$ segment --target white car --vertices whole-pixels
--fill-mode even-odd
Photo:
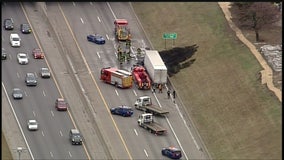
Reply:
[[[50,78],[51,74],[48,68],[47,67],[44,67],[40,68],[40,73],[42,78]]]
[[[28,130],[38,130],[38,122],[35,120],[28,120]]]
[[[21,46],[21,42],[20,44],[21,40],[20,36],[16,33],[11,33],[10,36],[10,43],[12,47],[20,47]]]
[[[21,64],[28,64],[29,61],[28,57],[26,53],[18,53],[17,55],[18,63]]]

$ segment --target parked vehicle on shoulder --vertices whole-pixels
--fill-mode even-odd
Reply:
[[[129,117],[133,115],[133,111],[131,107],[123,105],[121,106],[115,107],[110,109],[110,111],[112,114],[119,115],[125,117]]]
[[[26,73],[25,81],[27,86],[36,86],[37,84],[37,80],[34,73]]]
[[[17,59],[19,64],[28,64],[29,60],[27,54],[25,53],[18,53],[17,55]]]
[[[20,36],[16,33],[11,33],[10,36],[10,43],[12,47],[20,47],[21,45],[21,40]]]
[[[7,30],[13,30],[14,28],[14,24],[12,18],[6,18],[8,19],[4,19],[4,29]]]
[[[14,99],[22,99],[23,97],[23,93],[21,89],[17,88],[13,88],[13,90],[12,95]]]
[[[28,120],[28,130],[33,131],[34,131],[38,130],[39,126],[38,127],[38,122],[35,120]]]
[[[1,58],[2,60],[6,60],[7,58],[7,53],[6,53],[2,51]]]
[[[79,131],[78,129],[70,129],[69,136],[70,142],[71,140],[72,145],[79,144],[77,145],[82,145],[83,140],[82,136]]]
[[[51,76],[51,74],[48,68],[47,67],[43,67],[41,68],[40,69],[40,74],[42,78],[50,78]]]
[[[27,34],[31,33],[32,30],[31,29],[30,25],[28,23],[25,23],[21,24],[21,32],[25,34]]]
[[[68,105],[68,104],[65,100],[64,98],[57,98],[55,102],[55,108],[59,111],[67,111]]]
[[[166,147],[161,149],[163,150],[161,151],[162,155],[166,156],[172,159],[180,159],[182,156],[181,150],[175,147]]]
[[[43,59],[44,58],[44,54],[42,50],[39,48],[34,48],[32,52],[34,59]]]
[[[97,44],[105,44],[105,40],[101,35],[97,34],[91,34],[87,36],[87,40],[91,42],[93,42]]]

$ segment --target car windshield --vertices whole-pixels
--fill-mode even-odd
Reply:
[[[6,20],[6,25],[11,25],[12,23],[12,21],[10,20]]]
[[[14,41],[19,41],[19,38],[15,38],[17,37],[11,39]]]
[[[29,121],[31,122],[28,124],[33,125],[37,125],[37,122],[33,121]]]
[[[26,55],[21,55],[18,57],[23,58],[27,58]]]

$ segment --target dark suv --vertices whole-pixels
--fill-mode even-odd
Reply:
[[[37,80],[34,73],[27,73],[26,76],[25,81],[27,86],[36,86],[37,84]]]
[[[4,19],[4,26],[5,30],[13,30],[14,28],[13,20],[10,18],[8,19]]]
[[[82,145],[83,140],[82,136],[79,131],[78,129],[71,129],[69,133],[69,138],[72,144],[72,145],[77,144]]]

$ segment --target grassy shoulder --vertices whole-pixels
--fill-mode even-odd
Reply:
[[[213,159],[281,159],[281,104],[275,96],[263,85],[261,85],[259,72],[262,68],[246,46],[240,42],[230,28],[226,21],[222,11],[216,2],[147,2],[137,2],[132,4],[136,13],[156,50],[164,50],[165,43],[162,37],[163,33],[175,32],[179,36],[175,42],[175,46],[187,46],[195,44],[199,46],[198,50],[195,55],[196,61],[188,68],[182,70],[177,74],[170,78],[172,83],[176,88],[178,97],[182,100],[194,121]],[[166,44],[171,44],[170,41]]]

